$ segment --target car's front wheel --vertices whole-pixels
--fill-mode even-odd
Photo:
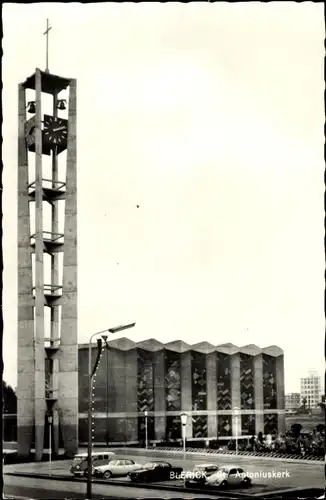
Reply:
[[[110,471],[106,471],[103,476],[105,480],[106,479],[110,479],[112,476],[112,472]]]

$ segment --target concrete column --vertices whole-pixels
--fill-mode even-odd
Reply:
[[[63,278],[63,289],[60,354],[59,393],[59,410],[64,447],[68,456],[73,456],[78,450],[78,353],[77,320],[78,315],[77,302],[77,177],[76,124],[77,86],[74,79],[70,81],[69,100],[68,129],[66,183],[65,212],[64,243]]]
[[[207,410],[210,411],[217,412],[217,362],[216,351],[211,353],[207,354],[206,359],[207,386]],[[207,437],[210,438],[217,438],[218,428],[217,413],[211,415],[209,413],[207,420],[207,426],[208,430]]]
[[[277,408],[278,410],[282,410],[285,412],[285,405],[284,382],[284,355],[281,355],[276,358],[276,374]],[[285,432],[285,413],[282,414],[278,414],[278,433],[282,433]]]
[[[137,376],[138,372],[137,359],[137,349],[133,349],[125,352],[125,385],[126,413],[137,412]],[[138,419],[127,415],[126,422],[126,441],[138,441]]]
[[[255,432],[257,436],[259,432],[264,432],[264,406],[263,383],[263,361],[262,354],[257,354],[259,355],[254,356],[253,360],[254,372],[254,385],[255,405],[255,409],[259,413],[256,413],[255,418]]]
[[[33,283],[30,238],[30,218],[28,194],[28,158],[25,137],[26,103],[24,86],[19,85],[18,91],[18,197],[18,310],[17,365],[17,428],[18,456],[23,458],[28,456],[30,452],[33,438],[34,416],[34,302],[32,292]]]
[[[110,413],[116,411],[116,397],[114,381],[114,374],[115,368],[113,362],[113,355],[111,349],[105,351],[105,361],[103,358],[103,365],[105,362],[105,369],[106,375],[105,379],[106,391],[105,397],[106,425],[105,432],[106,438],[109,444],[115,440],[116,425],[115,427],[115,419],[109,417]]]
[[[111,359],[114,390],[115,396],[115,409],[112,410],[118,413],[122,413],[126,411],[127,404],[126,399],[126,378],[125,371],[126,367],[125,362],[125,352],[118,349],[111,348],[110,352],[112,355]],[[115,421],[115,425],[114,440],[120,442],[124,442],[126,439],[126,418],[120,419],[116,418]]]
[[[53,421],[52,425],[53,429],[53,444],[52,442],[53,453],[58,456],[59,450],[59,420],[58,407],[58,403],[59,402],[55,401],[52,408]],[[53,389],[58,390],[59,386],[59,359],[57,358],[57,354],[54,354],[52,358],[52,369],[51,382]]]
[[[51,339],[59,338],[60,334],[59,329],[59,306],[51,306]],[[51,256],[51,285],[59,285],[59,254],[55,251]],[[59,226],[58,223],[58,202],[53,200],[52,205],[52,218],[51,229],[52,233],[58,233]],[[57,155],[54,150],[52,153],[52,187],[55,189],[57,186],[56,182],[58,181],[58,160]],[[58,113],[57,112],[57,93],[53,97],[53,116],[56,117]]]
[[[231,391],[232,409],[237,408],[241,411],[241,402],[240,379],[240,353],[236,353],[231,355]],[[232,435],[235,435],[237,429],[238,436],[242,435],[241,418],[240,413],[239,416],[232,415]]]
[[[165,401],[165,351],[164,350],[153,353],[153,366],[154,388],[154,404],[155,412],[164,412],[164,416],[155,416],[154,426],[155,430],[155,440],[161,440],[165,439],[166,430]]]
[[[35,76],[35,105],[36,109],[35,120],[35,403],[35,457],[36,461],[40,461],[43,455],[44,433],[45,413],[46,409],[45,398],[45,362],[44,339],[44,278],[43,255],[44,248],[43,239],[43,200],[42,177],[42,126],[41,121],[42,117],[41,110],[41,73],[39,69],[36,69]]]
[[[188,413],[187,423],[185,430],[185,435],[186,439],[190,439],[193,437],[192,418],[191,414],[192,408],[192,370],[191,351],[186,351],[188,352],[181,353],[181,408],[182,412]]]
[[[57,456],[59,455],[59,416],[56,408],[55,406],[52,413],[53,415],[53,440],[52,447],[54,455]]]

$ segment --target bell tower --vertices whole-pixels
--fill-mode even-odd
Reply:
[[[50,28],[47,22],[46,71],[38,69],[18,86],[18,368],[17,392],[18,406],[17,413],[18,453],[21,457],[29,455],[34,443],[36,461],[42,460],[43,449],[49,447],[45,439],[45,430],[52,435],[53,452],[58,452],[60,435],[67,455],[71,456],[78,451],[78,355],[77,332],[77,218],[76,119],[77,87],[75,79],[53,75],[48,68],[48,36]],[[43,102],[47,99],[52,111],[42,115]],[[27,93],[33,97],[26,106]],[[62,224],[60,228],[60,215],[62,211]],[[45,176],[45,162],[48,168]],[[32,115],[28,120],[27,112]],[[61,116],[68,113],[67,118]]]

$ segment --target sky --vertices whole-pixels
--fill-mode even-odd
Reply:
[[[4,380],[16,386],[17,344],[17,85],[38,68],[45,69],[45,30],[47,17],[52,27],[49,39],[49,66],[51,73],[78,79],[78,272],[79,342],[87,342],[93,332],[135,320],[137,327],[125,333],[134,341],[154,338],[165,343],[179,338],[191,344],[205,340],[215,345],[230,342],[239,346],[253,343],[259,346],[279,345],[285,352],[285,392],[300,391],[300,378],[310,370],[324,371],[324,212],[323,205],[324,181],[324,98],[324,25],[323,4],[309,2],[189,3],[3,4],[3,148],[4,354]]]

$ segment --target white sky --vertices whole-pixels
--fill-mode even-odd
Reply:
[[[164,343],[178,338],[190,343],[206,340],[216,345],[227,341],[236,344],[279,345],[285,352],[286,392],[300,390],[299,378],[312,369],[323,370],[324,321],[323,178],[324,113],[323,92],[324,22],[323,5],[309,2],[232,3],[156,3],[126,4],[3,4],[3,62],[4,260],[4,380],[16,386],[17,244],[17,86],[38,67],[45,68],[45,20],[50,17],[50,71],[61,76],[78,78],[79,297],[79,342],[87,341],[91,333],[126,321],[138,322],[128,336],[137,341],[153,336]]]

